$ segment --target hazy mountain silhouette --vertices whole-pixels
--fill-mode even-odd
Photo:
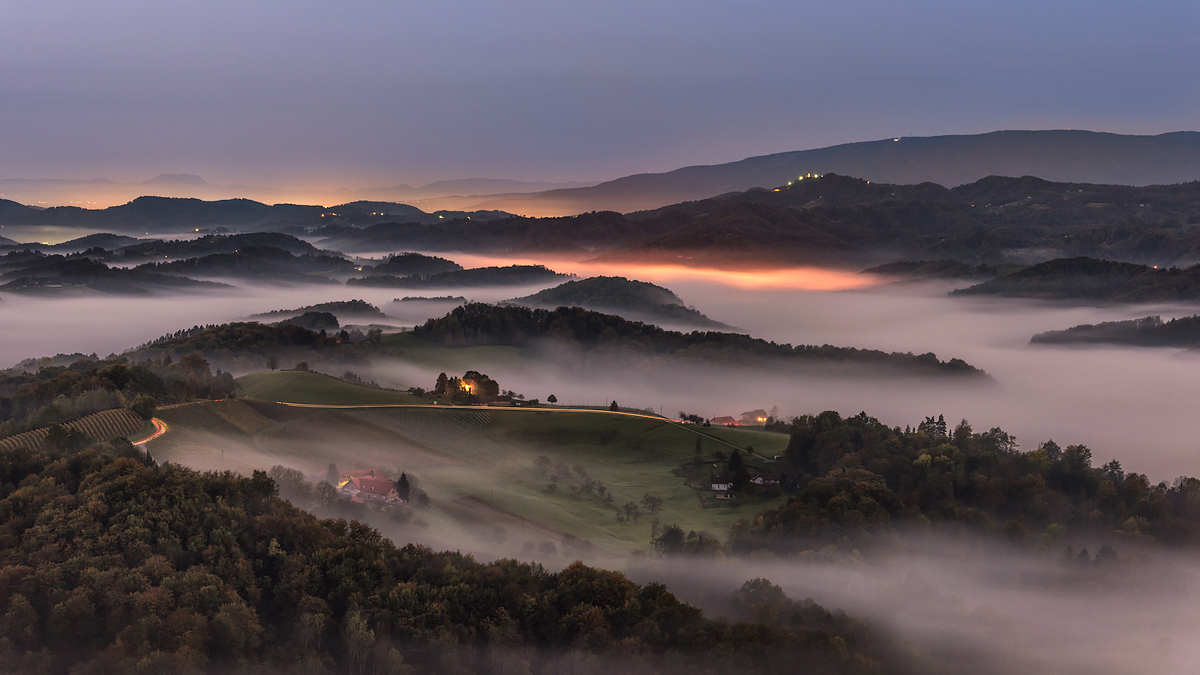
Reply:
[[[566,215],[595,210],[638,211],[760,187],[776,187],[805,174],[835,173],[899,185],[929,182],[952,187],[990,176],[1034,176],[1053,181],[1136,186],[1179,183],[1200,179],[1200,132],[1175,132],[1150,137],[1074,130],[1041,131],[1000,131],[977,135],[912,137],[846,144],[817,149],[764,155],[724,164],[687,167],[664,173],[632,175],[585,188],[552,190],[531,197],[509,196],[481,202],[474,208],[497,209],[530,215]]]

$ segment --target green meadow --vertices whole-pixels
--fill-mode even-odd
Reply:
[[[194,404],[160,411],[158,416],[171,426],[169,433],[149,443],[155,458],[205,469],[226,469],[247,472],[280,464],[299,469],[315,480],[334,462],[341,470],[371,468],[409,472],[432,498],[429,510],[414,509],[414,517],[445,539],[486,536],[562,541],[585,539],[602,554],[623,555],[649,548],[653,521],[725,539],[732,523],[782,503],[782,498],[763,500],[750,496],[734,502],[717,502],[707,484],[720,456],[753,447],[753,454],[745,454],[749,466],[771,471],[768,459],[784,451],[787,435],[757,430],[687,426],[655,416],[623,412],[553,408],[516,409],[427,405],[426,399],[358,386],[322,375],[289,371],[253,374],[239,379],[242,399]],[[646,494],[662,500],[654,514],[642,503]],[[288,406],[270,400],[337,408]],[[623,507],[631,502],[637,507],[635,517]]]

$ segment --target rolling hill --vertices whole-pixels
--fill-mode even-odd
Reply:
[[[1177,132],[1148,137],[1074,130],[1048,130],[1040,131],[999,131],[983,134],[900,138],[854,143],[753,157],[730,163],[687,167],[664,173],[630,175],[590,187],[553,190],[534,195],[482,200],[475,208],[498,209],[527,215],[560,216],[596,210],[637,211],[761,187],[771,188],[807,174],[840,173],[876,182],[907,184],[931,182],[947,186],[962,185],[993,175],[1016,177],[1030,175],[1052,181],[1133,185],[1170,184],[1200,179],[1200,132]]]
[[[1029,267],[1008,275],[989,280],[977,285],[952,291],[953,295],[967,296],[988,295],[1007,297],[1116,302],[1159,302],[1200,300],[1200,265],[1182,269],[1177,268],[1161,269],[1157,267],[1081,257],[1068,259],[1057,259]]]
[[[576,306],[598,311],[615,313],[631,319],[657,323],[677,324],[703,328],[730,329],[728,325],[713,320],[696,310],[685,306],[682,299],[668,289],[650,283],[618,277],[594,277],[586,279],[569,281],[553,288],[547,289],[526,297],[510,299],[506,303],[538,308],[555,308],[561,306]]]
[[[362,391],[361,408],[346,404],[357,396],[331,378],[317,379],[305,373],[313,407],[297,407],[252,400],[208,402],[159,411],[172,430],[148,445],[156,459],[203,469],[232,469],[245,473],[282,464],[316,476],[332,462],[346,469],[406,470],[432,498],[432,507],[419,515],[428,526],[419,531],[423,540],[471,542],[478,548],[517,552],[528,542],[557,552],[542,557],[552,563],[585,549],[601,559],[618,559],[648,546],[651,517],[720,538],[738,518],[782,502],[782,498],[748,500],[742,508],[716,503],[700,475],[700,488],[689,487],[679,469],[694,460],[698,437],[704,456],[753,445],[762,455],[782,454],[789,436],[761,431],[688,427],[655,416],[578,410],[400,406],[378,407],[384,399],[372,390]],[[286,394],[294,382],[275,373],[260,373],[237,380],[247,389],[264,396],[271,390]],[[641,501],[647,493],[664,498],[659,511],[624,524],[615,517],[621,504]],[[612,500],[578,491],[584,476],[605,486]],[[543,454],[565,469],[537,470],[537,458]],[[491,540],[480,542],[481,531]]]

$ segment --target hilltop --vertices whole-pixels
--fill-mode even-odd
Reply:
[[[112,294],[139,295],[166,292],[215,290],[230,287],[216,282],[195,280],[187,277],[160,273],[152,269],[130,269],[111,267],[87,257],[43,256],[31,257],[20,256],[0,266],[0,289],[14,291],[62,293],[81,288]]]
[[[619,314],[627,318],[652,322],[663,322],[708,328],[729,329],[729,326],[713,320],[694,309],[685,306],[682,299],[668,289],[646,282],[631,280],[621,277],[593,277],[586,279],[569,281],[556,287],[544,290],[529,296],[511,299],[507,303],[532,307],[551,308],[562,306],[576,306],[598,311]]]
[[[1182,269],[1177,268],[1161,269],[1156,267],[1082,257],[1067,259],[1057,259],[1026,268],[1009,275],[999,277],[971,287],[952,291],[952,295],[994,295],[1008,297],[1123,302],[1154,302],[1200,300],[1200,265]]]
[[[569,275],[556,272],[542,265],[512,265],[503,267],[490,267],[454,270],[424,275],[418,274],[402,277],[390,275],[376,275],[346,280],[349,285],[412,289],[517,285],[524,285],[566,279]]]
[[[355,263],[339,256],[302,254],[297,256],[285,250],[267,246],[247,246],[228,253],[217,253],[195,258],[166,262],[146,263],[134,269],[171,274],[224,278],[237,278],[271,282],[337,284],[329,275],[347,275],[357,270]]]
[[[1042,131],[999,131],[975,135],[954,135],[877,140],[759,156],[728,163],[680,168],[670,172],[637,174],[582,188],[552,190],[535,195],[483,200],[476,207],[539,215],[564,215],[596,210],[633,211],[658,208],[669,204],[710,198],[727,193],[778,186],[803,175],[834,173],[856,176],[875,182],[901,184],[935,183],[947,186],[963,185],[990,176],[1036,176],[1052,181],[1130,185],[1170,184],[1200,180],[1200,132],[1177,132],[1148,137],[1076,130],[1046,130]]]
[[[942,362],[933,354],[892,353],[832,346],[778,344],[736,333],[702,332],[683,333],[580,308],[532,309],[518,306],[469,303],[456,308],[440,319],[431,319],[414,329],[415,338],[444,347],[509,346],[535,349],[548,341],[568,348],[569,358],[583,368],[652,367],[659,359],[690,360],[699,363],[768,368],[801,367],[835,370],[844,374],[911,376],[948,376],[991,380],[984,372],[958,359]]]
[[[1164,322],[1159,315],[1139,319],[1078,325],[1065,330],[1049,331],[1034,335],[1031,339],[1032,344],[1100,344],[1195,348],[1200,347],[1200,316],[1182,317]]]

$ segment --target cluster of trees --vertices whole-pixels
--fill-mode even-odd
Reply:
[[[1078,256],[1104,257],[1163,265],[1200,258],[1200,232],[1188,226],[1200,220],[1196,213],[1200,190],[1195,184],[1137,187],[1058,183],[1031,177],[1011,178],[993,176],[950,189],[929,183],[917,185],[890,185],[827,173],[819,178],[797,181],[776,191],[759,189],[670,206],[634,215],[644,230],[617,255],[627,258],[691,258],[694,264],[768,261],[794,263],[867,262],[880,250],[898,251],[912,260],[960,259],[974,263],[1006,262],[1015,250],[1054,249]]]
[[[1017,544],[1044,547],[1068,541],[1096,541],[1104,543],[1160,542],[1170,545],[1193,545],[1200,541],[1200,479],[1186,477],[1153,485],[1144,474],[1126,473],[1116,460],[1094,467],[1091,450],[1080,444],[1062,448],[1051,440],[1028,452],[1018,452],[1014,438],[999,428],[977,433],[965,420],[950,429],[943,417],[925,419],[917,428],[892,428],[863,413],[847,418],[830,411],[793,420],[790,441],[780,465],[786,487],[795,493],[784,507],[763,512],[751,522],[740,522],[729,540],[733,550],[746,551],[755,549],[804,550],[832,545],[870,546],[898,525],[929,525],[957,530],[964,527],[999,534]]]
[[[171,261],[146,263],[134,269],[140,271],[178,275],[191,275],[213,277],[226,277],[301,283],[334,284],[338,282],[323,275],[351,273],[357,266],[351,261],[341,256],[305,253],[297,255],[287,250],[270,246],[245,246],[230,252],[215,253],[204,256]]]
[[[1116,344],[1145,346],[1200,347],[1200,315],[1176,318],[1165,322],[1158,315],[1139,319],[1079,325],[1065,330],[1044,332],[1033,336],[1031,342],[1037,344]]]
[[[623,277],[601,277],[568,281],[558,286],[525,297],[512,299],[506,302],[525,306],[550,308],[562,306],[577,306],[599,311],[618,313],[622,315],[652,321],[681,323],[705,328],[730,329],[727,325],[714,321],[698,311],[684,306],[683,301],[669,289],[645,282],[627,279]]]
[[[643,508],[652,515],[663,507],[663,498],[646,493],[639,503],[632,500],[620,505],[616,504],[613,495],[602,482],[591,477],[584,466],[578,463],[569,468],[563,461],[554,461],[545,455],[539,455],[534,462],[534,473],[541,480],[546,481],[546,494],[554,494],[560,491],[560,485],[565,485],[571,494],[578,495],[586,501],[595,496],[601,504],[612,509],[618,522],[623,524],[639,522]],[[522,440],[531,440],[528,436]]]
[[[128,295],[147,295],[156,291],[188,289],[206,289],[229,288],[224,284],[162,273],[151,269],[111,267],[84,255],[50,255],[14,264],[0,271],[0,281],[5,281],[1,287],[8,290],[22,290],[71,286],[84,286],[106,293]]]
[[[361,361],[361,355],[350,349],[341,348],[341,343],[337,337],[323,334],[293,323],[266,325],[255,322],[237,322],[220,325],[199,326],[169,334],[125,353],[129,359],[162,359],[169,356],[177,359],[184,355],[197,352],[212,363],[228,370],[252,371],[260,369],[269,357],[275,356],[276,362],[295,363],[300,361],[343,365]]]
[[[448,346],[506,345],[528,347],[550,340],[565,346],[574,351],[605,358],[627,356],[638,358],[661,356],[702,360],[708,362],[761,365],[774,361],[801,364],[848,364],[895,370],[902,373],[958,375],[987,377],[982,371],[958,359],[942,362],[933,354],[915,355],[829,346],[794,346],[770,342],[735,333],[701,332],[684,333],[665,330],[656,326],[579,308],[529,309],[524,307],[470,303],[456,308],[444,317],[429,320],[413,330],[418,338]]]
[[[736,671],[746,673],[871,673],[914,670],[910,659],[862,627],[832,620],[814,608],[809,614],[763,591],[741,595],[764,607],[762,623],[727,623],[706,619],[697,608],[680,602],[661,584],[636,585],[620,574],[574,564],[558,573],[508,559],[484,565],[469,557],[410,545],[398,548],[359,521],[317,519],[276,496],[277,484],[266,474],[200,473],[174,465],[157,466],[125,442],[66,453],[7,452],[0,466],[0,669],[14,674],[262,672],[349,673],[556,673]]]
[[[558,273],[541,265],[513,265],[504,267],[490,267],[452,270],[428,274],[414,274],[407,276],[398,276],[387,274],[381,274],[360,278],[347,279],[347,284],[352,285],[401,288],[433,288],[520,285],[539,283],[569,278],[569,275]]]
[[[1175,267],[1168,268],[1084,257],[1051,260],[971,287],[952,291],[956,295],[998,295],[1010,297],[1095,300],[1123,302],[1164,302],[1200,299],[1200,264],[1183,269]]]
[[[446,373],[440,373],[435,383],[433,393],[435,397],[456,403],[474,403],[494,399],[500,396],[500,385],[486,375],[474,370],[467,370],[462,377],[447,377]]]
[[[390,255],[370,270],[370,276],[389,275],[397,277],[422,276],[447,272],[464,270],[462,266],[448,259],[415,253],[408,252]]]
[[[367,319],[387,319],[387,315],[374,305],[360,299],[325,302],[293,309],[276,310],[254,315],[250,318],[261,319],[279,318],[281,315],[296,316],[309,312],[326,312],[341,317],[351,317]]]
[[[101,359],[83,357],[67,365],[45,365],[33,372],[18,368],[0,372],[0,438],[48,426],[64,424],[99,411],[123,407],[131,408],[148,418],[156,404],[185,401],[197,398],[223,399],[233,394],[236,388],[231,374],[218,370],[214,372],[207,361],[196,352],[175,360],[168,356],[134,363],[124,357]]]
[[[534,472],[541,479],[547,481],[546,491],[551,494],[558,491],[560,485],[565,485],[570,492],[579,495],[586,500],[590,500],[594,494],[604,505],[612,505],[614,501],[612,494],[604,484],[597,479],[591,478],[585,467],[580,464],[569,467],[562,461],[552,461],[547,455],[541,455],[534,459]]]

